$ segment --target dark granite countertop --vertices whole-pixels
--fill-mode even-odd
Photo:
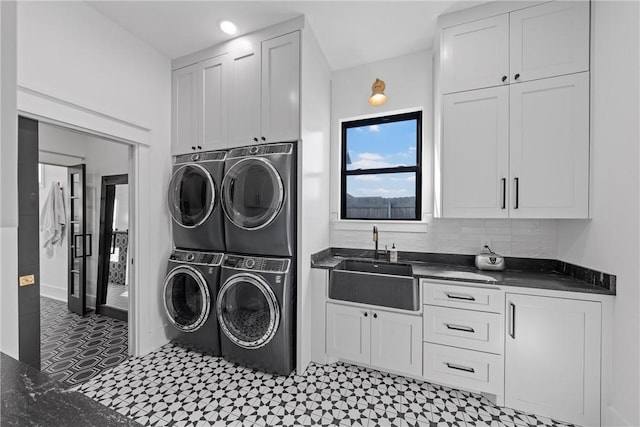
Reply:
[[[398,262],[412,264],[414,277],[429,278],[514,287],[520,287],[608,295],[616,295],[616,276],[556,260],[528,258],[505,257],[506,270],[502,271],[492,271],[478,270],[475,266],[475,256],[468,255],[411,252],[398,252]],[[311,256],[311,264],[312,268],[332,269],[345,259],[373,259],[373,250],[337,248],[328,248]]]
[[[136,422],[108,408],[78,392],[64,390],[57,381],[51,380],[48,376],[37,370],[0,352],[0,396],[1,400],[0,425],[5,426],[94,426],[98,427],[121,426],[140,426]]]

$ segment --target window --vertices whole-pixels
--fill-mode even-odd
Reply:
[[[341,219],[410,220],[421,220],[421,173],[422,111],[415,112],[351,121],[342,123],[341,205]]]

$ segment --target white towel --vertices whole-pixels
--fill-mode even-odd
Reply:
[[[66,224],[66,216],[62,188],[53,181],[51,186],[41,212],[40,219],[40,223],[41,229],[44,233],[44,243],[45,253],[48,258],[52,258],[54,254],[56,245],[62,246]]]

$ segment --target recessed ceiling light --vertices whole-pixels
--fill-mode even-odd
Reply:
[[[235,24],[228,20],[223,19],[219,21],[219,26],[221,30],[225,33],[230,35],[234,35],[237,31],[237,28]]]

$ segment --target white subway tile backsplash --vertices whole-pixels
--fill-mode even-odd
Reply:
[[[384,222],[378,222],[379,234],[379,248],[384,249],[385,244],[390,248],[393,242],[399,251],[434,252],[464,254],[474,254],[478,252],[484,239],[491,240],[491,249],[504,256],[543,258],[557,258],[557,244],[558,224],[557,220],[550,220],[448,219],[431,218],[428,222],[426,232],[404,231],[385,231]],[[370,230],[350,230],[336,229],[335,223],[331,225],[331,246],[351,248],[374,248]]]

